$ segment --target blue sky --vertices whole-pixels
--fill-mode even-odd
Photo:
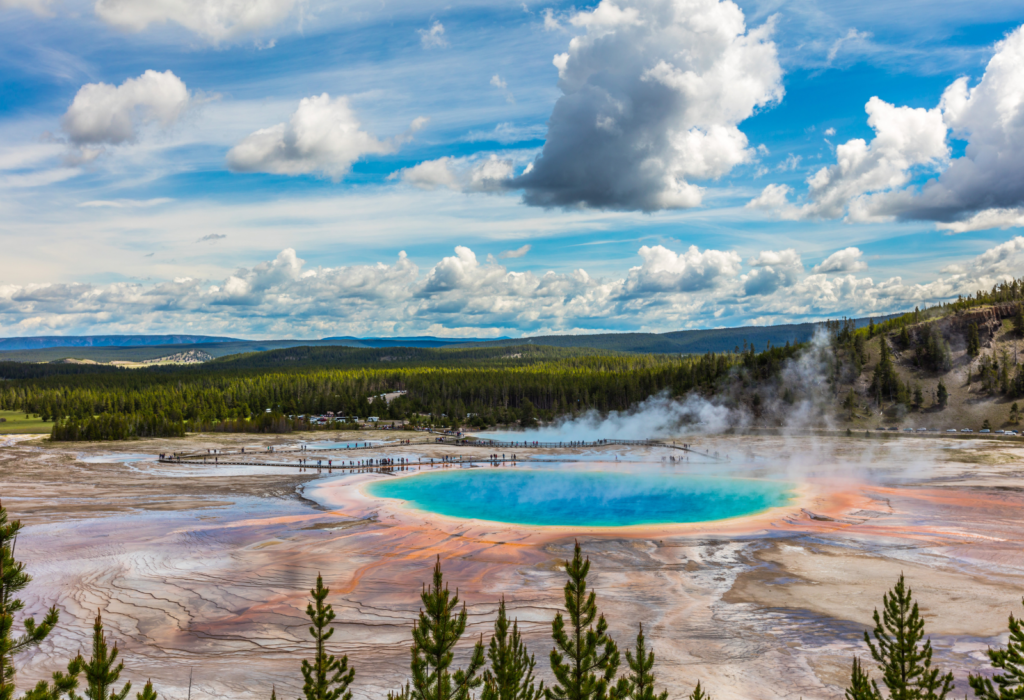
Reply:
[[[262,337],[419,334],[485,336],[628,330],[660,331],[886,313],[938,302],[1021,274],[1024,246],[1024,9],[1017,2],[915,2],[720,2],[716,0],[620,0],[578,5],[528,2],[336,2],[312,0],[0,0],[0,336],[171,331]]]

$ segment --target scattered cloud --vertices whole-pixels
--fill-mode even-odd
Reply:
[[[297,6],[297,0],[159,0],[97,0],[94,11],[102,20],[123,30],[138,32],[146,29],[151,25],[175,23],[213,42],[217,42],[276,26],[285,20]]]
[[[49,0],[0,0],[0,9],[26,9],[39,16],[45,17],[52,15]]]
[[[507,102],[511,104],[515,102],[514,96],[508,89],[507,82],[497,74],[491,76],[490,85],[497,88],[502,91]]]
[[[531,244],[526,244],[517,249],[504,251],[499,254],[499,258],[504,259],[516,259],[524,257],[531,249]]]
[[[196,241],[198,243],[209,242],[213,242],[227,238],[227,235],[223,234],[208,234],[203,236]]]
[[[108,208],[123,209],[146,208],[160,205],[172,202],[175,199],[164,197],[145,200],[124,199],[112,200],[93,200],[82,202],[78,206],[84,208]]]
[[[946,87],[938,106],[932,109],[897,107],[874,97],[867,104],[868,124],[876,131],[871,143],[856,138],[836,147],[836,164],[823,168],[808,179],[807,201],[800,206],[788,203],[779,186],[770,185],[750,205],[770,209],[783,218],[843,218],[853,222],[870,222],[896,219],[936,221],[939,229],[955,232],[1021,225],[1020,211],[1024,208],[1024,106],[1019,85],[1024,84],[1024,25],[998,43],[980,82],[972,88],[965,76]],[[967,142],[963,157],[950,159],[949,136]],[[918,187],[911,184],[916,175],[933,171],[939,174]]]
[[[748,264],[755,269],[744,278],[744,294],[749,296],[770,294],[783,287],[790,287],[795,284],[803,272],[801,257],[793,248],[780,251],[763,251],[748,261]]]
[[[777,170],[783,172],[796,170],[802,160],[802,156],[790,153],[784,161],[777,166]]]
[[[899,276],[879,281],[853,274],[860,268],[860,251],[854,248],[837,252],[807,275],[796,250],[762,251],[746,261],[750,270],[742,275],[743,263],[736,251],[700,250],[693,246],[679,253],[665,246],[640,247],[641,264],[612,279],[594,278],[582,269],[538,274],[511,270],[491,257],[482,263],[471,249],[462,245],[424,272],[402,252],[393,262],[333,267],[309,266],[292,248],[282,250],[275,258],[213,280],[189,276],[163,282],[143,282],[0,285],[0,327],[20,332],[29,325],[35,331],[85,332],[102,326],[108,332],[150,332],[198,324],[211,333],[230,328],[233,334],[290,336],[327,335],[341,331],[371,334],[405,334],[439,328],[479,329],[484,335],[520,330],[541,332],[579,329],[582,320],[591,328],[668,330],[707,325],[711,319],[728,320],[732,326],[755,319],[764,322],[885,313],[943,301],[1012,278],[1024,265],[1024,237],[1015,237],[961,263],[947,266],[928,283],[907,284]]]
[[[859,272],[867,269],[868,265],[863,259],[862,251],[855,247],[849,247],[832,254],[820,263],[812,268],[812,272],[815,273]]]
[[[859,32],[854,28],[850,28],[845,35],[835,41],[830,48],[827,55],[827,64],[832,64],[841,50],[855,53],[861,53],[868,43],[872,35],[867,32]]]
[[[945,230],[951,233],[960,233],[979,230],[1004,229],[1015,227],[1024,227],[1024,206],[1015,208],[996,208],[986,209],[963,220],[946,223],[940,222],[936,226],[941,230]]]
[[[429,190],[443,188],[470,193],[495,193],[504,191],[513,172],[514,164],[511,159],[502,158],[495,154],[480,158],[465,158],[445,157],[420,163],[415,166],[392,173],[390,179],[398,179],[421,189]]]
[[[162,73],[148,69],[137,78],[128,78],[119,86],[102,83],[92,83],[81,86],[61,121],[62,128],[71,143],[84,149],[137,142],[142,127],[154,123],[166,129],[175,124],[189,105],[191,97],[184,82],[169,70]]]
[[[392,153],[427,121],[422,118],[415,119],[406,134],[382,141],[364,131],[346,96],[332,98],[326,93],[300,100],[298,108],[288,122],[256,131],[231,149],[227,155],[227,165],[233,172],[261,172],[287,175],[320,174],[337,180],[348,173],[353,163],[367,155]]]
[[[664,292],[692,292],[710,289],[724,279],[734,277],[740,272],[741,258],[737,253],[712,250],[701,251],[692,244],[684,253],[678,254],[660,244],[652,247],[644,246],[638,250],[643,262],[641,266],[631,268],[625,282],[625,288],[630,295],[646,294]]]
[[[429,29],[422,29],[418,30],[421,40],[421,44],[424,49],[446,48],[450,46],[445,36],[445,29],[443,25],[440,21],[435,20]]]
[[[611,0],[603,0],[592,10],[572,14],[570,23],[586,32],[571,39],[567,52],[554,57],[562,93],[551,114],[546,142],[532,169],[514,180],[512,186],[523,189],[526,203],[537,206],[586,207],[648,211],[699,206],[704,189],[693,182],[718,179],[738,164],[751,161],[755,155],[738,125],[758,109],[782,100],[782,72],[771,37],[773,21],[748,31],[742,11],[732,2],[715,0],[638,0],[623,10]]]
[[[499,124],[491,131],[472,131],[461,140],[468,142],[493,141],[502,144],[511,144],[526,141],[543,139],[546,132],[544,125],[536,125],[520,126],[507,121]]]

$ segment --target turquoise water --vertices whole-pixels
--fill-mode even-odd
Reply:
[[[578,471],[479,469],[461,469],[418,474],[414,476],[373,482],[365,488],[371,496],[404,500],[413,508],[454,517],[543,526],[611,527],[633,525],[702,522],[753,514],[788,502],[793,496],[793,485],[784,482],[689,475]]]

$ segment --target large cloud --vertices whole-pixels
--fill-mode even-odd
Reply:
[[[744,294],[749,295],[763,295],[770,294],[780,288],[792,286],[803,273],[803,267],[801,257],[794,248],[781,251],[763,251],[758,255],[748,261],[749,265],[755,269],[744,279]]]
[[[695,245],[680,255],[661,245],[651,247],[644,246],[639,249],[639,254],[643,259],[643,264],[630,270],[624,285],[628,295],[637,295],[662,292],[692,292],[709,289],[726,278],[734,277],[740,272],[741,258],[737,253],[730,251],[706,250],[702,253]]]
[[[855,268],[857,257],[844,251],[830,257],[835,273],[804,273],[798,251],[762,251],[747,261],[751,271],[741,275],[742,263],[736,252],[689,249],[679,253],[663,246],[640,248],[642,263],[610,279],[596,279],[583,270],[538,273],[513,271],[490,256],[481,261],[472,250],[461,245],[423,273],[403,252],[390,264],[311,267],[292,249],[285,249],[272,260],[237,270],[218,281],[185,277],[158,283],[0,285],[0,330],[4,335],[53,332],[137,332],[191,329],[214,334],[307,337],[346,334],[412,335],[421,333],[506,334],[517,331],[552,332],[586,329],[661,330],[888,313],[942,301],[1008,280],[1024,268],[1024,237],[1015,237],[922,283],[905,283],[899,276],[877,281],[835,269],[840,260]]]
[[[365,155],[393,153],[407,135],[382,141],[363,130],[357,117],[345,96],[332,99],[326,92],[321,95],[302,99],[297,110],[287,122],[254,132],[229,151],[227,161],[229,168],[237,172],[261,172],[290,175],[318,173],[337,179],[348,173],[353,163]],[[416,119],[410,129],[410,133],[421,127],[425,120]]]
[[[297,4],[297,0],[97,0],[95,7],[96,14],[103,20],[120,28],[132,31],[140,31],[152,24],[176,23],[210,40],[217,41],[271,27],[284,20]]]
[[[578,206],[645,211],[698,206],[702,198],[702,188],[693,182],[719,178],[754,155],[738,125],[758,108],[782,99],[782,73],[771,37],[771,22],[748,32],[742,11],[732,2],[711,0],[604,0],[594,9],[578,13],[570,21],[585,32],[571,40],[568,51],[555,57],[562,94],[553,110],[543,151],[528,171],[510,183],[525,190],[525,202],[540,206]]]
[[[165,127],[174,124],[189,105],[190,95],[183,81],[168,70],[162,73],[148,70],[139,77],[127,79],[119,86],[102,83],[92,83],[82,86],[62,119],[62,127],[72,143],[80,146],[113,145],[137,141],[140,129],[146,124],[157,123]]]
[[[837,163],[819,171],[808,180],[807,202],[797,207],[787,201],[788,187],[770,184],[750,206],[771,209],[784,218],[846,218],[853,221],[869,221],[895,218],[937,221],[940,228],[955,232],[987,228],[1019,226],[1024,222],[1024,27],[1019,27],[997,45],[980,83],[971,88],[966,77],[958,79],[945,90],[938,107],[929,110],[895,107],[873,97],[868,104],[869,123],[877,134],[869,145],[858,138],[836,147]],[[907,185],[922,166],[942,169],[940,174],[919,188]],[[968,142],[963,156],[948,161],[947,136]]]

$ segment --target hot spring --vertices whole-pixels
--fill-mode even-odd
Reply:
[[[376,481],[364,487],[370,496],[402,500],[410,507],[446,516],[535,526],[606,527],[703,522],[756,514],[773,507],[785,505],[794,497],[794,484],[776,481],[678,474],[567,470],[456,469],[417,474],[408,477]]]

